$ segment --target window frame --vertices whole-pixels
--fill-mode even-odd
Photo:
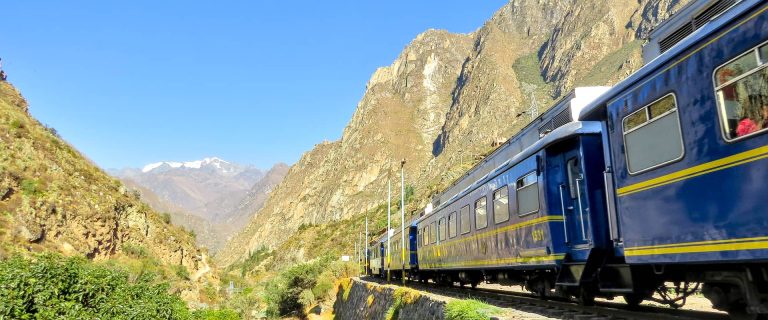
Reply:
[[[518,177],[515,181],[515,198],[517,204],[516,206],[516,210],[518,214],[518,217],[523,217],[534,214],[540,212],[541,208],[541,194],[539,193],[538,184],[539,182],[537,172],[536,170],[532,170]],[[536,210],[525,213],[521,213],[519,209],[519,190],[523,189],[530,186],[536,184],[536,190],[538,194],[537,199],[538,197],[538,204]],[[518,188],[517,186],[517,182],[524,179],[524,178],[529,176],[532,175],[536,178],[534,183],[531,183]]]
[[[621,130],[624,154],[624,158],[627,172],[630,176],[636,176],[679,161],[685,158],[686,154],[686,151],[682,125],[680,117],[679,104],[675,92],[669,92],[656,99],[649,103],[644,105],[631,113],[622,118],[622,123]],[[676,118],[680,135],[679,134],[681,149],[681,153],[679,157],[655,165],[638,171],[631,171],[629,164],[629,150],[626,138],[627,134],[634,132],[674,112],[678,113]],[[650,106],[651,106],[665,99],[670,96],[672,96],[674,104],[674,109],[663,113],[651,119],[650,114]],[[641,111],[645,111],[646,115],[646,122],[638,126],[633,128],[628,131],[624,131],[624,124],[627,118]]]
[[[492,194],[493,212],[494,222],[496,225],[504,223],[510,220],[511,218],[510,202],[509,199],[510,198],[508,185],[504,184],[504,185],[493,191]],[[506,204],[507,216],[505,220],[499,221],[496,220],[496,197],[495,199],[496,194],[500,192],[501,190],[506,188],[506,196],[507,202]]]
[[[445,216],[438,218],[438,243],[445,241],[447,238],[447,220]],[[446,230],[441,230],[444,229]]]
[[[475,222],[475,229],[477,230],[481,230],[487,228],[489,224],[488,222],[488,218],[487,195],[483,195],[483,196],[474,201],[474,207],[473,214]],[[479,227],[477,223],[478,219],[477,214],[477,210],[478,206],[477,205],[481,200],[485,200],[484,208],[485,210],[485,224],[483,227]]]
[[[768,41],[765,41],[721,64],[714,69],[712,73],[712,80],[714,97],[719,120],[720,132],[721,136],[727,144],[733,143],[759,135],[768,132],[767,127],[743,136],[730,139],[728,138],[725,125],[726,117],[723,115],[727,112],[724,111],[725,106],[720,103],[718,96],[718,91],[723,88],[735,83],[756,73],[768,68],[768,56],[762,58],[760,48],[768,46]],[[730,80],[718,86],[718,84],[716,76],[718,71],[723,68],[748,54],[752,54],[756,56],[758,66],[752,70]]]
[[[429,226],[430,230],[429,235],[430,233],[430,244],[434,244],[437,243],[437,221],[432,221]]]
[[[452,211],[448,216],[448,239],[450,239],[455,238],[458,234],[458,226],[457,215],[457,211]],[[451,221],[453,221],[453,232],[451,232]]]
[[[472,213],[471,206],[472,205],[468,204],[464,206],[459,210],[460,221],[461,219],[461,211],[465,208],[467,208],[467,223],[468,227],[466,232],[463,231],[463,222],[461,222],[459,226],[460,234],[462,235],[470,233],[472,230]]]

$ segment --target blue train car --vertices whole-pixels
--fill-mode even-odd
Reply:
[[[369,249],[370,254],[369,267],[369,275],[373,276],[377,276],[381,277],[385,275],[384,269],[385,261],[385,236],[381,236],[375,241],[370,244]]]
[[[405,229],[405,243],[402,242],[403,238],[400,228],[395,228],[392,233],[391,242],[390,262],[387,266],[385,262],[385,271],[389,271],[392,277],[399,279],[403,277],[410,278],[413,276],[412,271],[416,271],[418,266],[416,252],[416,233],[415,235],[416,225],[413,223],[409,223]],[[386,252],[386,235],[383,240],[385,242],[384,246]]]
[[[545,296],[556,284],[558,271],[564,263],[582,267],[590,257],[593,250],[604,252],[608,244],[604,207],[603,188],[600,124],[595,122],[571,122],[558,127],[455,196],[451,200],[417,221],[419,272],[420,277],[433,279],[438,282],[476,285],[482,281],[506,284],[524,284],[530,290]]]
[[[768,313],[768,174],[768,33],[768,5],[764,0],[728,1],[728,8],[720,1],[700,1],[694,4],[702,9],[692,15],[681,15],[672,21],[670,35],[656,45],[660,55],[581,112],[580,121],[601,121],[604,133],[606,182],[614,187],[608,197],[610,239],[613,244],[612,262],[600,268],[598,291],[603,294],[623,292],[636,300],[649,297],[664,281],[704,283],[702,290],[716,308],[728,311],[735,316],[757,317]],[[671,39],[684,39],[678,43],[670,43]]]

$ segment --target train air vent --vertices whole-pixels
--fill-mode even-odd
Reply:
[[[681,27],[665,38],[659,41],[659,48],[662,54],[703,26],[713,18],[719,15],[738,2],[740,0],[720,0],[711,5],[693,18],[690,22],[683,25]]]
[[[549,121],[540,127],[539,128],[539,133],[542,137],[555,129],[568,123],[573,121],[571,114],[571,108],[566,108],[561,111]]]

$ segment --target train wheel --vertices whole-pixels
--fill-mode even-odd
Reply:
[[[642,295],[633,293],[629,293],[629,294],[622,295],[624,299],[629,308],[635,308],[639,306],[644,300],[644,298]]]
[[[578,304],[579,304],[583,306],[593,306],[595,301],[595,295],[589,290],[585,288],[580,288],[578,292],[578,295],[576,296]]]
[[[470,284],[472,289],[476,289],[476,288],[478,284],[478,282],[474,281],[473,280]]]

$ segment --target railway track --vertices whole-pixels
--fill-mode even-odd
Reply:
[[[463,299],[476,299],[497,307],[513,309],[557,319],[592,320],[646,320],[650,319],[657,320],[724,320],[731,319],[725,314],[721,313],[687,310],[678,310],[669,308],[648,306],[640,306],[630,310],[624,303],[606,302],[598,302],[593,306],[582,306],[566,300],[542,300],[529,294],[484,288],[475,288],[448,287],[430,283],[408,282],[406,286],[410,288],[444,296]],[[371,277],[361,277],[360,280],[382,284],[388,284],[382,279]],[[400,285],[400,283],[394,281],[389,284]]]

